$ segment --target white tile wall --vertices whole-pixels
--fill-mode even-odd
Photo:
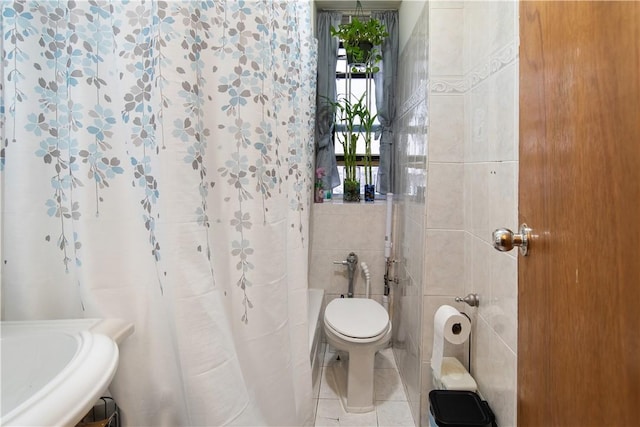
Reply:
[[[479,65],[484,63],[485,59],[506,45],[516,40],[518,35],[517,8],[517,1],[476,1],[465,1],[464,8],[464,70],[466,75]]]
[[[478,383],[484,399],[488,401],[497,418],[498,425],[512,427],[517,425],[516,418],[516,375],[517,355],[510,349],[506,345],[489,325],[480,316],[474,323],[474,335],[477,342],[485,344],[475,346],[472,356],[473,362],[473,374]]]
[[[465,199],[464,203],[465,291],[479,293],[481,304],[473,319],[472,372],[478,383],[480,391],[490,404],[500,426],[516,426],[517,298],[517,259],[515,253],[498,253],[491,245],[491,232],[498,227],[517,229],[518,169],[518,69],[517,46],[518,23],[516,2],[487,2],[467,1],[464,8],[464,56],[466,89],[465,96]]]
[[[396,145],[396,177],[400,190],[396,212],[398,271],[407,281],[399,286],[394,307],[394,321],[398,323],[394,343],[399,370],[404,382],[414,419],[425,426],[431,380],[430,363],[434,313],[441,304],[453,304],[453,296],[474,292],[481,296],[480,309],[456,306],[473,315],[473,350],[471,364],[482,393],[491,405],[501,426],[515,425],[515,402],[517,347],[517,257],[513,254],[499,253],[492,248],[490,238],[492,230],[499,227],[517,228],[518,122],[518,26],[517,3],[512,1],[434,1],[426,5],[400,55],[399,110]],[[466,346],[449,347],[448,352],[467,362]],[[429,83],[424,91],[419,90],[426,75]],[[423,296],[416,302],[416,287]]]
[[[309,288],[325,289],[325,303],[342,294],[346,295],[348,290],[348,272],[346,266],[333,264],[333,261],[344,261],[350,252],[355,252],[359,259],[358,270],[355,277],[354,294],[365,295],[365,280],[360,267],[362,262],[366,262],[371,273],[370,290],[372,297],[380,301],[383,293],[385,261],[384,256],[384,243],[386,208],[385,202],[379,201],[372,203],[345,203],[337,201],[313,204],[310,237]]]
[[[464,96],[456,95],[442,95],[438,96],[432,96],[430,100],[430,129],[429,160],[436,162],[464,162],[464,136],[465,126],[464,103],[465,101]]]
[[[460,230],[446,230],[428,229],[426,233],[426,285],[424,288],[424,295],[462,295],[464,292],[465,268],[464,263],[464,232]]]
[[[462,230],[464,223],[464,167],[462,163],[442,163],[430,162],[428,169],[427,202],[427,229],[455,229]]]
[[[395,130],[396,180],[396,221],[394,243],[394,258],[398,261],[393,268],[400,282],[393,290],[393,319],[394,325],[393,346],[413,419],[418,425],[420,418],[422,390],[421,376],[422,320],[426,249],[426,196],[431,179],[428,168],[432,135],[428,133],[429,105],[427,96],[429,29],[429,8],[426,4],[417,20],[410,18],[415,24],[413,31],[400,55],[399,71],[402,77],[398,81],[398,116]],[[438,148],[443,160],[447,160],[448,150],[442,143]],[[400,13],[402,27],[404,13],[402,5]]]
[[[484,316],[489,325],[502,340],[511,351],[517,352],[517,286],[513,286],[517,281],[517,260],[512,254],[502,253],[494,251],[490,260],[491,272],[490,277],[491,291],[491,295],[488,301],[488,308]]]
[[[462,29],[464,21],[464,9],[451,8],[445,3],[442,8],[435,5],[431,5],[430,16],[430,30],[429,34],[430,50],[430,62],[429,67],[431,76],[442,75],[462,75],[463,71],[463,35],[462,31],[452,31],[452,29]]]
[[[467,98],[469,112],[470,138],[468,138],[465,152],[467,161],[475,162],[484,161],[510,161],[517,160],[517,66],[517,61],[512,60],[509,64],[471,89]]]

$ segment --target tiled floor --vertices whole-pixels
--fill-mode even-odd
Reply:
[[[375,365],[374,383],[376,406],[376,410],[363,414],[353,414],[345,412],[340,401],[332,370],[338,361],[336,351],[327,345],[322,370],[322,375],[315,422],[316,427],[332,426],[415,427],[391,348],[380,351],[376,354]]]

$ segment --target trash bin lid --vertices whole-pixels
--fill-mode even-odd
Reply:
[[[437,390],[432,390],[429,394],[430,408],[436,422],[439,427],[491,427],[494,420],[494,416],[486,402],[482,401],[476,393],[469,391]]]

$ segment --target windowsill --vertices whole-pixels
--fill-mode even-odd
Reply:
[[[363,199],[359,202],[345,202],[342,197],[337,197],[330,199],[325,199],[323,203],[314,203],[314,205],[334,205],[357,206],[364,205],[368,206],[385,205],[386,203],[386,198],[382,199],[376,198],[374,202],[365,202]],[[384,197],[386,196],[381,196]]]

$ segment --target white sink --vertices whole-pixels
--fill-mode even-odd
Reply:
[[[63,321],[13,322],[1,322],[0,327],[1,367],[1,411],[0,426],[74,426],[93,406],[96,400],[105,392],[114,376],[118,362],[118,348],[113,338],[95,331],[105,332],[99,327],[104,321],[93,319]],[[130,325],[117,337],[121,340],[133,331]]]

